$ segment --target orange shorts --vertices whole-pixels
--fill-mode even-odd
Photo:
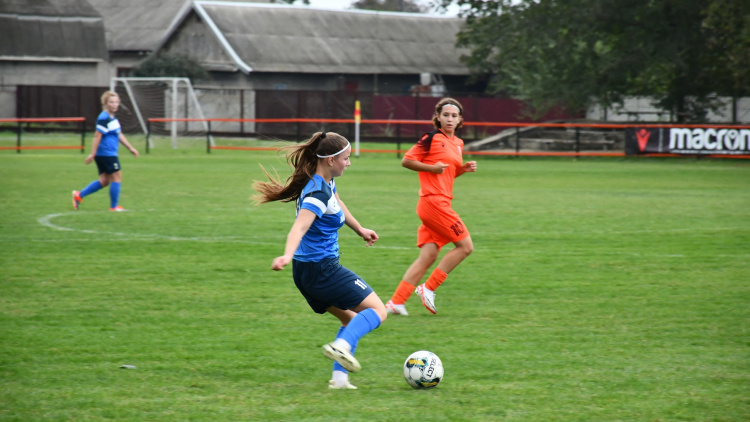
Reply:
[[[429,195],[420,197],[417,206],[417,214],[422,221],[422,225],[418,229],[418,233],[417,245],[420,249],[424,244],[431,243],[435,243],[439,249],[449,243],[455,243],[471,235],[459,216],[451,207],[451,199],[440,195]]]

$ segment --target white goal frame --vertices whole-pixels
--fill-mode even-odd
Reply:
[[[114,92],[118,83],[122,83],[130,99],[140,126],[149,140],[149,147],[154,148],[153,141],[148,137],[149,133],[147,119],[142,112],[133,93],[132,86],[132,82],[159,82],[167,84],[171,93],[171,116],[161,116],[159,117],[177,119],[178,117],[178,90],[181,82],[185,87],[188,97],[197,113],[197,118],[202,120],[201,122],[207,134],[209,130],[203,111],[195,93],[189,78],[179,77],[112,77],[110,81],[110,90]],[[177,149],[177,120],[171,121],[171,143],[173,148]],[[215,146],[213,138],[209,133],[209,141],[211,146]]]

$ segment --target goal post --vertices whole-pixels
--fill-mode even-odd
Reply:
[[[121,108],[118,112],[118,118],[125,132],[141,132],[146,135],[155,134],[167,135],[171,137],[171,144],[173,148],[178,148],[178,136],[194,137],[207,135],[209,129],[202,109],[189,78],[167,77],[113,77],[110,82],[110,90],[118,93],[121,99]],[[150,126],[147,121],[152,118],[174,119],[168,122]],[[209,143],[214,146],[214,139],[209,135]],[[149,136],[149,147],[153,147],[153,141]],[[183,119],[198,119],[187,121]]]

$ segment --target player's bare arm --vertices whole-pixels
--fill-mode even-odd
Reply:
[[[139,152],[131,145],[123,134],[120,134],[119,140],[135,157],[139,157]]]
[[[464,163],[460,169],[457,173],[457,177],[465,173],[470,172],[476,172],[477,166],[477,162],[475,161],[471,161]]]
[[[287,237],[285,248],[284,255],[275,258],[271,268],[276,271],[282,270],[285,266],[289,264],[293,258],[295,252],[302,238],[308,230],[317,216],[311,210],[301,209]]]
[[[366,241],[366,246],[370,246],[376,242],[379,238],[376,232],[370,229],[364,228],[354,217],[349,211],[345,204],[341,200],[336,192],[336,197],[340,207],[344,213],[345,217],[345,224]]]
[[[428,164],[415,160],[411,160],[404,158],[402,161],[402,166],[408,169],[419,172],[428,172],[433,173],[442,174],[449,165],[444,163],[440,162],[433,164]]]

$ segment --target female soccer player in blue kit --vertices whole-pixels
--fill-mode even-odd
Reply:
[[[354,356],[359,339],[380,326],[387,316],[384,304],[370,286],[359,276],[339,263],[338,229],[345,224],[361,237],[369,247],[379,239],[375,231],[362,227],[340,199],[334,179],[342,175],[350,163],[351,146],[347,139],[336,133],[317,132],[305,143],[289,147],[288,161],[295,169],[285,186],[267,172],[270,182],[255,182],[254,187],[260,194],[255,197],[258,204],[271,201],[296,202],[296,218],[287,236],[284,254],[273,260],[272,269],[279,271],[291,262],[294,282],[314,312],[321,314],[327,312],[338,318],[341,324],[334,341],[323,346],[323,354],[334,361],[332,378],[329,382],[329,388],[340,389],[357,389],[349,382],[348,371],[357,372],[362,368]]]
[[[73,190],[72,195],[72,202],[74,209],[78,210],[84,197],[98,191],[104,187],[109,186],[110,202],[110,211],[126,211],[118,204],[119,199],[122,176],[118,153],[118,149],[120,141],[134,156],[138,157],[138,151],[130,144],[122,133],[120,124],[115,115],[119,108],[120,102],[118,94],[108,90],[101,96],[101,102],[104,109],[97,118],[96,127],[91,153],[85,160],[86,165],[95,160],[99,174],[99,178],[92,182],[81,191]]]

